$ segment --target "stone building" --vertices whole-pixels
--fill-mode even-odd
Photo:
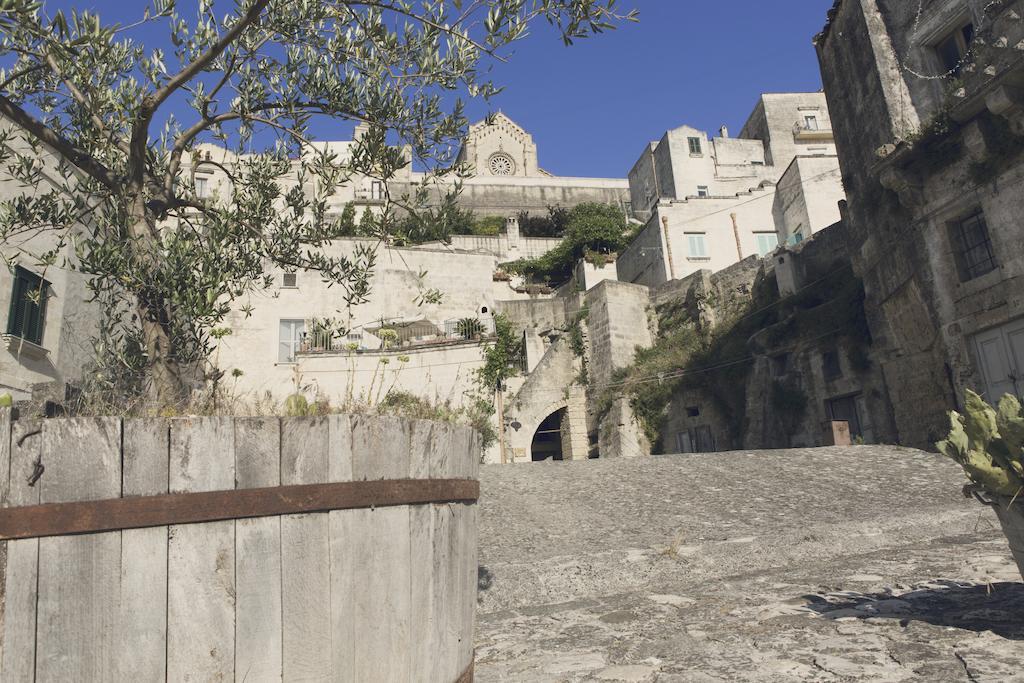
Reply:
[[[571,208],[582,203],[592,202],[619,205],[628,211],[629,185],[625,179],[567,177],[550,174],[539,166],[537,146],[529,133],[500,111],[490,119],[474,123],[469,129],[457,157],[457,162],[467,165],[472,170],[470,177],[463,179],[459,205],[483,216],[509,216],[525,211],[538,215],[546,214],[548,207],[556,206]],[[390,189],[399,194],[409,188],[398,177]],[[414,183],[422,180],[422,175],[410,170],[407,182]]]
[[[57,236],[50,232],[23,234],[0,246],[3,261],[12,264],[12,269],[0,264],[0,315],[5,316],[0,324],[0,394],[11,394],[15,400],[29,399],[35,386],[55,383],[60,385],[80,379],[84,366],[92,357],[91,338],[99,327],[99,308],[92,301],[86,276],[62,266],[65,259],[74,263],[74,249],[69,245],[61,252],[56,265],[43,265],[42,255],[58,246]],[[38,156],[44,180],[39,186],[25,187],[5,169],[0,170],[0,197],[6,199],[32,192],[49,192],[64,185],[57,154],[44,146],[30,146],[21,134],[15,132],[4,140],[5,152]]]
[[[815,40],[849,204],[846,223],[855,269],[864,281],[870,325],[892,403],[900,443],[928,447],[946,432],[946,411],[959,406],[965,389],[979,390],[992,402],[1005,393],[1024,394],[1024,230],[1020,218],[1024,193],[1024,8],[1022,0],[935,0],[921,14],[918,4],[899,0],[838,0],[830,12],[828,24]]]
[[[762,95],[738,138],[731,138],[724,126],[715,138],[688,125],[667,132],[660,141],[649,143],[629,173],[630,199],[634,215],[647,224],[633,243],[621,255],[618,263],[619,279],[654,287],[705,269],[718,271],[751,255],[766,256],[782,241],[796,243],[839,219],[837,204],[843,196],[828,110],[823,93],[775,93]]]

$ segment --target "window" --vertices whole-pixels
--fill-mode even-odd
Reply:
[[[282,286],[284,288],[297,288],[297,273],[283,273]]]
[[[692,155],[702,155],[702,146],[701,139],[697,137],[689,137],[688,139],[689,153]]]
[[[859,412],[857,404],[860,394],[852,396],[829,400],[827,403],[828,413],[831,420],[836,421],[843,421],[848,423],[851,438],[864,437],[864,430],[859,416]]]
[[[755,161],[751,161],[751,165],[756,166],[764,166],[766,162],[758,160],[753,160]]]
[[[688,241],[689,257],[694,258],[703,258],[707,257],[706,243],[705,240],[706,235],[703,233],[688,233],[686,236]]]
[[[941,39],[935,45],[935,51],[943,68],[948,72],[958,76],[969,54],[974,36],[974,27],[972,23],[967,23],[958,27]]]
[[[841,377],[842,373],[838,350],[834,350],[825,351],[822,355],[822,365],[823,375],[826,381],[831,381]]]
[[[954,254],[961,282],[968,281],[995,270],[997,265],[994,255],[986,223],[982,213],[978,212],[968,218],[955,222],[950,226],[951,238]]]
[[[280,320],[279,363],[294,363],[296,354],[300,349],[301,343],[305,335],[305,320]]]
[[[802,223],[790,237],[789,242],[792,246],[800,243],[804,240],[804,236],[802,232]]]
[[[371,181],[370,194],[370,200],[383,200],[385,192],[384,189],[384,183],[381,181]]]
[[[685,408],[687,417],[699,417],[701,413],[699,407],[695,406]]]
[[[697,191],[698,197],[705,198],[709,197],[710,195],[708,186],[701,185],[697,187]]]
[[[777,247],[779,243],[777,232],[764,232],[762,233],[756,233],[757,245],[759,255],[763,257],[773,252]]]
[[[42,344],[46,310],[46,302],[49,295],[49,283],[37,275],[21,267],[15,267],[13,288],[7,328],[7,333],[38,345]]]
[[[195,188],[196,196],[200,198],[204,198],[209,196],[209,178],[202,176],[195,176]]]
[[[804,126],[805,130],[814,131],[819,130],[818,120],[816,115],[804,115]]]

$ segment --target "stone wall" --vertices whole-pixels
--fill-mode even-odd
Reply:
[[[567,421],[562,424],[563,430],[569,428],[569,433],[563,432],[563,444],[571,445],[571,450],[564,453],[565,457],[572,459],[587,459],[587,443],[586,420],[582,399],[583,388],[575,384],[579,373],[580,365],[564,336],[556,339],[548,348],[543,358],[516,394],[508,399],[506,407],[506,424],[510,425],[506,432],[509,458],[513,462],[528,462],[532,461],[531,446],[538,427],[548,417],[559,410],[566,409]]]
[[[738,381],[734,375],[720,377],[713,367],[703,382],[683,382],[672,398],[663,432],[664,450],[686,449],[775,448],[829,444],[829,421],[837,416],[851,421],[858,436],[866,442],[891,442],[896,439],[881,361],[857,328],[822,329],[827,320],[844,325],[854,304],[855,278],[841,275],[849,261],[843,225],[835,225],[794,248],[780,250],[770,262],[753,257],[715,274],[706,270],[662,286],[651,293],[657,307],[680,303],[701,334],[711,335],[713,345],[725,342],[730,349],[727,368],[747,362],[741,390],[729,383]],[[779,299],[770,296],[774,280],[788,283]],[[730,407],[742,398],[740,415]]]
[[[571,208],[583,203],[593,202],[625,207],[625,203],[629,201],[629,188],[626,180],[593,178],[543,177],[522,178],[489,176],[464,179],[458,201],[459,206],[468,209],[481,216],[500,216],[504,217],[526,211],[536,215],[546,215],[549,207]],[[390,183],[390,191],[396,196],[415,190],[416,182],[415,177],[412,184]],[[450,187],[443,185],[430,188],[436,202]]]
[[[444,250],[379,248],[376,269],[370,281],[369,302],[348,308],[339,287],[326,285],[315,273],[297,272],[296,287],[284,287],[281,271],[274,273],[274,286],[268,291],[251,294],[239,301],[224,323],[232,333],[220,341],[214,361],[223,371],[242,370],[235,389],[244,393],[280,392],[290,386],[295,367],[280,358],[281,320],[305,320],[307,332],[312,318],[335,318],[353,328],[371,325],[382,320],[424,320],[442,326],[445,321],[471,317],[490,318],[495,304],[493,275],[496,258],[487,254],[452,253]],[[351,254],[359,244],[371,244],[357,240],[342,240],[331,246],[334,254]],[[435,288],[442,293],[441,301],[427,302],[419,298]]]
[[[1024,233],[1019,217],[1024,187],[1024,138],[1024,100],[1004,84],[1024,79],[1024,59],[1010,47],[1024,40],[1024,1],[937,3],[919,23],[911,6],[890,0],[837,3],[826,29],[816,42],[849,198],[848,221],[855,267],[864,280],[870,324],[890,392],[901,444],[928,447],[947,430],[945,412],[958,406],[966,388],[982,389],[993,402],[1002,391],[1024,393],[1011,372],[1023,362],[1010,332],[992,347],[982,349],[981,339],[1024,323],[1024,253],[1020,248]],[[937,58],[928,41],[954,29],[965,19],[972,19],[978,37],[955,88],[940,79],[919,79],[896,67],[902,54],[919,70],[935,69]],[[994,266],[989,272],[965,272],[957,232],[965,218],[982,215]],[[943,126],[922,127],[943,111]],[[916,131],[921,139],[913,146],[905,142]]]
[[[838,222],[840,218],[838,205],[845,197],[841,183],[837,156],[796,157],[778,183],[773,211],[773,216],[780,244],[794,243],[807,238],[816,231]]]
[[[603,458],[645,456],[650,454],[650,446],[626,399],[613,401],[612,409],[598,419],[596,401],[615,388],[606,386],[611,382],[615,370],[629,366],[633,361],[637,349],[651,347],[654,338],[649,323],[650,291],[647,287],[608,280],[601,283],[586,293],[584,303],[586,314],[584,325],[587,344],[588,390],[588,426],[591,433],[596,432],[599,456]]]
[[[641,426],[636,419],[627,399],[621,398],[613,402],[611,408],[601,421],[598,430],[598,451],[601,459],[614,458],[627,458],[646,457],[651,454],[651,445],[647,439]]]
[[[656,218],[652,218],[637,236],[619,255],[616,265],[619,280],[626,282],[652,287],[672,279],[669,275],[670,269],[670,257],[665,247],[662,224]]]
[[[586,327],[591,350],[589,375],[591,382],[599,385],[609,382],[615,370],[631,364],[637,347],[644,348],[649,347],[653,341],[648,322],[649,292],[648,288],[621,282],[607,280],[600,283],[585,295]]]

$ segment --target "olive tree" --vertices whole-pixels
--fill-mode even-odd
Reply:
[[[50,247],[34,254],[41,264],[78,269],[90,277],[94,296],[128,300],[130,318],[119,341],[133,344],[151,398],[172,402],[187,393],[194,369],[202,366],[211,348],[211,333],[244,294],[269,286],[268,267],[316,270],[352,303],[365,300],[375,257],[370,247],[340,257],[324,247],[346,230],[327,208],[336,188],[360,175],[386,181],[416,159],[431,179],[462,171],[453,163],[458,139],[465,129],[464,98],[490,98],[500,90],[487,71],[536,20],[553,24],[567,44],[634,18],[634,11],[620,12],[615,0],[235,0],[231,3],[198,0],[185,9],[173,0],[156,0],[139,15],[111,23],[88,11],[48,11],[43,3],[27,0],[0,0],[0,113],[8,122],[0,133],[0,166],[26,191],[0,205],[0,240],[6,246],[31,243],[29,236],[51,233]],[[197,144],[213,142],[238,154],[236,162],[222,168],[231,182],[215,199],[197,191],[193,173]],[[310,143],[310,124],[322,116],[368,125],[351,154],[342,158]],[[387,240],[390,211],[404,201],[409,212],[424,208],[427,192],[422,188],[410,197],[390,197],[378,227],[381,240]],[[144,44],[139,35],[166,35],[165,47]],[[46,173],[40,150],[57,159],[58,171]],[[434,212],[452,208],[449,195]]]

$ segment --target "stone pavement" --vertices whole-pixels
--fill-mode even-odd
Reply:
[[[957,466],[935,455],[894,447],[863,446],[483,467],[480,521],[480,581],[477,650],[477,681],[697,681],[1024,681],[1024,588],[992,511],[960,495],[964,480]]]

